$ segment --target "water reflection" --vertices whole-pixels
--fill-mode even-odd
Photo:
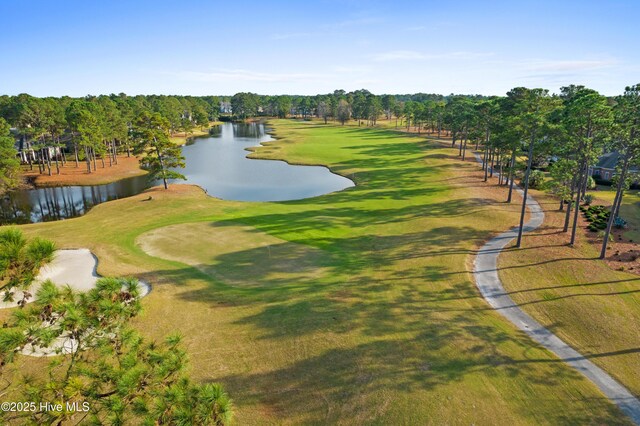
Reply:
[[[150,186],[145,175],[121,180],[110,184],[90,186],[74,186],[43,188],[15,192],[4,197],[0,202],[0,222],[4,224],[9,223],[16,223],[21,224],[26,223],[58,220],[75,217],[82,215],[95,205],[105,202],[138,194]]]
[[[264,125],[256,123],[246,124],[238,124],[224,123],[208,138],[200,138],[193,144],[184,147],[183,154],[186,158],[187,168],[182,172],[187,178],[187,182],[199,185],[210,195],[227,200],[250,201],[280,201],[301,199],[313,197],[344,189],[354,185],[351,180],[330,172],[326,167],[290,165],[283,161],[246,159],[248,148],[274,139],[266,132]]]

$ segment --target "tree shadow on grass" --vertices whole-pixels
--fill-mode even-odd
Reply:
[[[405,400],[420,392],[431,391],[456,383],[462,386],[466,379],[501,383],[517,394],[517,383],[530,383],[541,390],[526,399],[531,406],[518,408],[531,414],[540,415],[539,405],[546,394],[543,389],[551,390],[579,378],[578,374],[536,347],[524,333],[507,331],[486,320],[485,313],[470,306],[464,313],[442,309],[460,307],[460,298],[475,299],[472,286],[461,282],[437,293],[418,285],[404,286],[393,293],[394,282],[377,282],[361,277],[352,286],[341,283],[326,283],[319,286],[300,285],[286,291],[274,289],[251,289],[209,285],[206,291],[186,289],[176,295],[191,301],[219,306],[260,305],[259,313],[243,317],[235,323],[263,330],[260,338],[295,344],[307,333],[344,337],[343,343],[320,354],[289,362],[286,366],[265,372],[248,371],[214,378],[229,390],[240,409],[258,404],[283,415],[318,420],[327,415],[327,406],[331,407],[328,419],[359,423],[365,415],[369,420],[385,412],[377,410],[380,397],[388,395]],[[566,409],[574,404],[560,401],[556,408],[543,411],[559,424],[598,419],[609,425],[621,420],[605,399],[594,399],[591,414],[577,408],[575,413]],[[168,283],[207,278],[193,267],[160,272]],[[634,348],[589,356],[594,358],[637,353]],[[354,344],[354,335],[370,336],[371,342]],[[438,278],[441,271],[435,270],[433,277]]]
[[[241,217],[220,221],[221,224],[228,223],[251,225],[260,231],[275,235],[297,233],[327,229],[337,226],[343,226],[355,229],[367,226],[404,222],[422,218],[452,218],[470,216],[492,203],[492,200],[481,198],[465,198],[451,199],[441,202],[428,204],[423,201],[412,205],[401,204],[401,207],[385,207],[357,203],[359,197],[353,197],[353,204],[341,207],[339,203],[331,207],[322,206],[294,212],[289,211],[281,213],[251,214]]]
[[[579,374],[558,360],[543,358],[529,359],[525,357],[528,340],[525,336],[513,337],[490,326],[478,325],[460,316],[453,318],[446,324],[432,324],[427,317],[413,340],[388,339],[327,350],[321,354],[290,362],[287,366],[266,372],[232,374],[214,379],[227,387],[240,409],[254,405],[266,406],[283,417],[321,419],[328,423],[341,422],[348,424],[357,424],[381,418],[388,413],[389,405],[398,400],[419,402],[422,392],[429,392],[430,399],[446,396],[452,391],[448,386],[457,383],[463,386],[466,380],[499,383],[517,394],[519,383],[538,391],[528,394],[527,399],[514,398],[516,409],[529,416],[543,416],[552,424],[569,424],[599,422],[610,424],[625,424],[619,412],[604,398],[573,396],[573,403],[556,399],[561,393],[551,400],[543,390],[563,386],[570,380],[583,380]],[[518,345],[521,349],[521,356],[507,356],[501,349],[504,345]],[[455,342],[468,342],[464,351],[452,352],[450,345]],[[470,399],[479,396],[478,389],[465,388]],[[590,405],[592,411],[588,412],[583,408]],[[444,394],[433,393],[440,388]]]
[[[565,289],[575,287],[583,287],[604,285],[628,283],[635,281],[640,281],[640,278],[634,278],[632,279],[616,280],[606,281],[592,282],[573,284],[559,285],[531,288],[506,292],[508,295],[514,294],[532,292],[547,290],[558,289]]]

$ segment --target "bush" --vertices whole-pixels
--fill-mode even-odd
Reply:
[[[593,194],[586,194],[583,200],[585,205],[589,206],[593,202],[594,198]]]
[[[604,231],[600,231],[599,230],[598,235],[600,238],[604,238],[606,232]],[[612,234],[609,234],[608,239],[611,242],[613,242],[613,238]],[[610,247],[606,248],[609,249],[610,249]]]
[[[538,170],[533,170],[530,172],[529,179],[529,187],[535,189],[541,189],[544,183],[545,179],[544,173],[542,171]]]
[[[590,206],[584,209],[582,209],[584,216],[588,222],[607,221],[610,213],[605,206],[601,205],[594,206]]]
[[[587,189],[595,189],[597,185],[595,180],[592,176],[588,176],[587,185]]]
[[[626,220],[619,216],[614,219],[613,226],[617,228],[617,229],[621,229],[626,228],[627,224]]]

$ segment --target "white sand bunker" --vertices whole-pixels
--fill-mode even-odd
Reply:
[[[44,281],[49,280],[58,285],[68,285],[75,290],[84,292],[94,288],[97,281],[100,277],[96,272],[97,264],[97,258],[87,249],[65,249],[56,251],[52,262],[42,268],[34,283],[27,291],[33,296]],[[77,349],[77,344],[74,339],[67,337],[60,337],[47,349],[35,348],[30,345],[25,346],[20,352],[25,355],[38,356],[51,356],[71,353]],[[0,302],[0,308],[10,308],[18,306],[17,302],[23,298],[23,291],[16,291],[13,302]],[[139,281],[140,297],[145,297],[152,289],[148,283]],[[28,301],[34,301],[33,297]]]
[[[53,261],[42,267],[35,281],[27,291],[32,296],[27,301],[33,301],[36,293],[42,282],[48,279],[52,280],[55,284],[60,285],[68,284],[74,289],[80,291],[86,291],[94,287],[96,282],[99,277],[96,272],[97,260],[93,254],[87,249],[71,249],[69,250],[57,250],[54,254]],[[15,292],[12,302],[0,302],[0,308],[10,308],[18,306],[18,301],[23,298],[24,292],[19,290]]]
[[[42,268],[36,280],[40,284],[48,279],[59,285],[66,284],[75,290],[80,291],[87,291],[94,287],[99,277],[96,271],[97,265],[97,258],[87,249],[75,249],[71,250],[56,250],[53,261]]]

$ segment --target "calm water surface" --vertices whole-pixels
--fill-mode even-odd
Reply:
[[[178,170],[187,177],[187,183],[199,185],[210,195],[227,200],[252,201],[281,201],[308,198],[344,189],[354,185],[351,180],[332,173],[323,166],[294,166],[281,161],[248,159],[246,148],[255,146],[262,142],[273,140],[265,131],[264,125],[255,123],[249,124],[238,124],[226,123],[214,129],[209,137],[196,138],[182,149],[187,168]],[[108,201],[138,194],[156,182],[150,183],[145,176],[124,179],[107,185],[43,188],[14,192],[0,201],[0,223],[25,223],[58,220],[82,215],[95,205]]]
[[[344,189],[354,185],[350,179],[331,173],[326,167],[290,165],[282,161],[246,159],[246,148],[258,145],[259,143],[273,140],[262,124],[237,124],[225,123],[214,130],[210,138],[197,138],[194,143],[184,147],[182,152],[186,159],[187,168],[182,172],[187,178],[187,182],[199,185],[210,195],[227,200],[252,201],[281,201],[308,198]]]

